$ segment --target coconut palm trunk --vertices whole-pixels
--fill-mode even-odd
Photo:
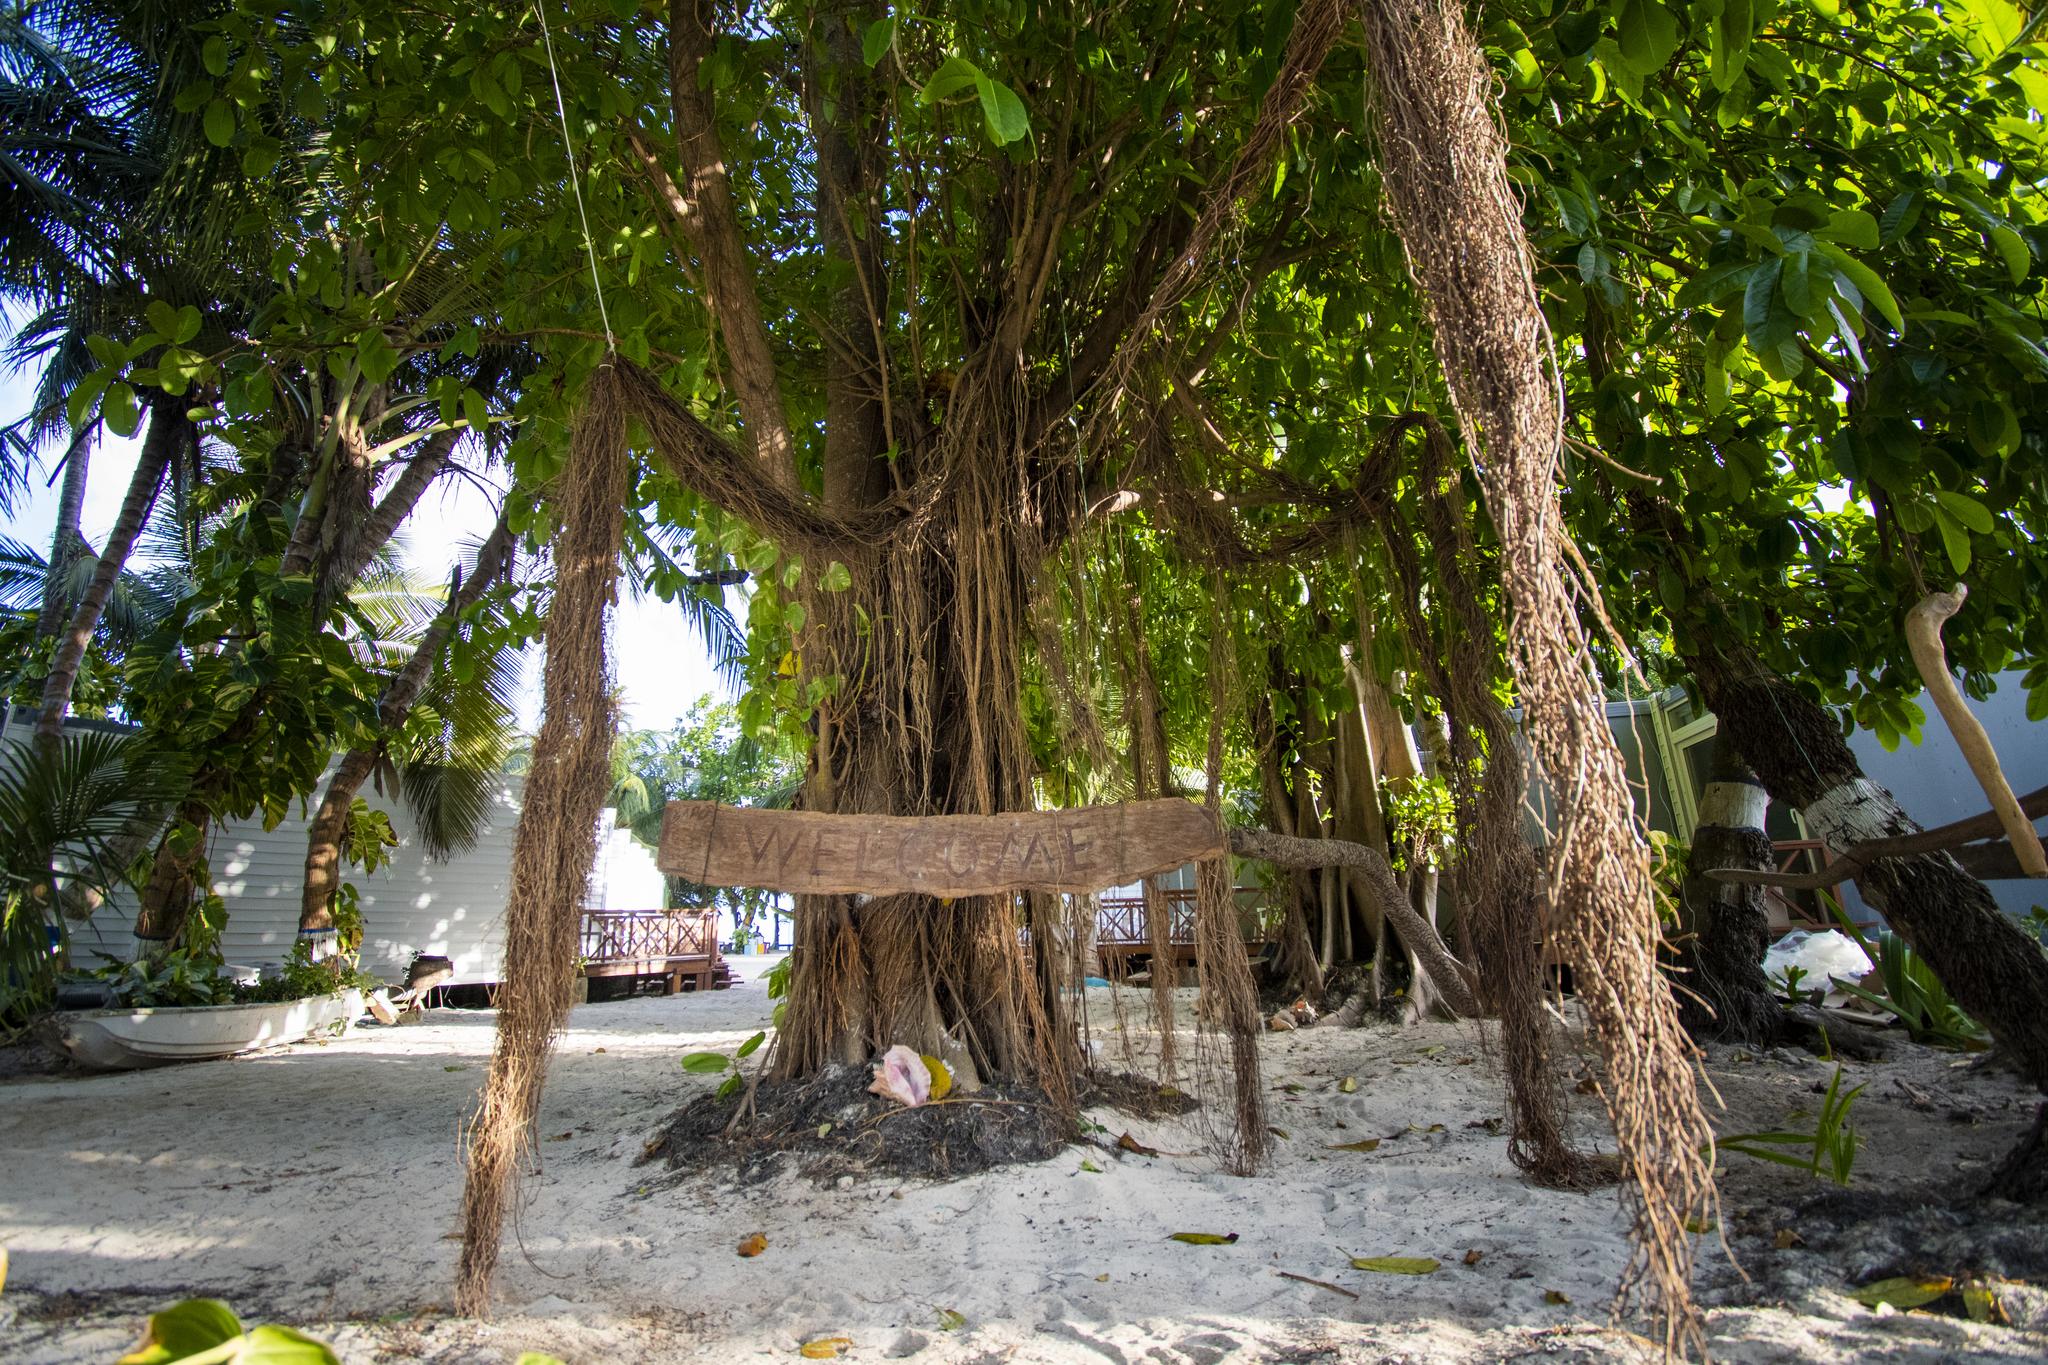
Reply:
[[[501,578],[510,560],[515,539],[503,511],[480,550],[470,575],[459,582],[406,663],[388,685],[379,703],[378,724],[384,738],[397,732],[436,670],[462,613],[480,599],[485,591]],[[343,840],[355,796],[373,771],[384,746],[382,738],[378,743],[356,746],[345,755],[330,781],[308,833],[299,931],[303,936],[333,929],[332,908],[338,886]]]
[[[192,431],[180,398],[159,396],[149,401],[149,426],[126,497],[91,580],[66,629],[46,682],[34,739],[40,745],[54,745],[60,737],[62,724],[82,661],[119,576],[154,503],[175,453]]]
[[[88,426],[77,432],[66,455],[64,473],[37,631],[38,636],[56,639],[65,624],[61,616],[66,596],[64,589],[71,565],[80,553],[82,512],[90,461],[93,427]]]

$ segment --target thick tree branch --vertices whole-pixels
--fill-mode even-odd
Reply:
[[[1395,880],[1384,856],[1369,846],[1342,840],[1301,838],[1260,830],[1235,828],[1228,831],[1231,851],[1238,856],[1264,860],[1277,866],[1291,868],[1340,867],[1362,872],[1383,913],[1422,963],[1447,1004],[1460,1015],[1471,1019],[1483,1013],[1476,998],[1476,975],[1452,955],[1436,931],[1415,910]]]
[[[673,212],[698,253],[705,302],[726,344],[731,381],[754,454],[779,484],[797,486],[794,446],[756,286],[740,230],[711,96],[703,87],[702,66],[716,42],[709,25],[708,0],[670,0],[668,29],[672,117],[684,176]],[[637,145],[634,153],[647,166],[652,159]]]
[[[740,517],[789,552],[823,565],[834,559],[851,565],[868,561],[881,550],[907,514],[901,499],[870,508],[831,512],[795,488],[775,479],[757,462],[743,457],[732,445],[674,400],[653,375],[623,358],[614,358],[593,379],[588,403],[618,401],[646,426],[656,453],[682,484],[727,512]]]

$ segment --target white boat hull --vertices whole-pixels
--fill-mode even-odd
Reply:
[[[225,1057],[248,1051],[293,1043],[315,1035],[344,1033],[365,1009],[361,992],[353,989],[335,994],[277,1003],[186,1007],[108,1009],[62,1012],[51,1017],[53,1041],[77,1063],[91,1069],[122,1070]]]

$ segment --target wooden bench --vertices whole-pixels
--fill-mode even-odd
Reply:
[[[716,910],[584,911],[578,940],[584,978],[627,979],[629,991],[642,980],[661,980],[664,995],[687,989],[708,990],[715,986],[721,966],[716,934]]]

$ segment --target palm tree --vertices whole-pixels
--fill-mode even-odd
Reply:
[[[103,893],[122,871],[121,840],[138,818],[175,800],[185,778],[182,766],[120,734],[92,732],[64,736],[56,746],[0,745],[0,1023],[20,1023],[48,1007],[57,969],[65,958],[65,917],[58,910],[67,889],[85,886]]]

